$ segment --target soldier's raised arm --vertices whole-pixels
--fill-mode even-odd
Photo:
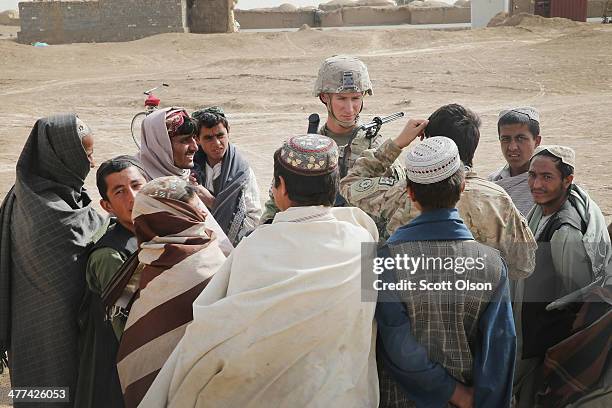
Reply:
[[[346,177],[340,181],[340,192],[350,205],[356,206],[373,216],[389,220],[396,211],[412,205],[407,195],[405,182],[389,176],[391,167],[401,153],[402,149],[407,146],[415,139],[421,135],[428,122],[427,120],[409,120],[400,135],[394,139],[385,141],[378,149],[365,150],[352,168],[350,168]]]

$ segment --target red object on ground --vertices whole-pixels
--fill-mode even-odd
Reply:
[[[587,9],[588,5],[587,0],[536,0],[535,7],[535,14],[545,17],[558,17],[570,19],[576,21],[586,22],[587,16]]]
[[[150,95],[149,95],[145,101],[145,106],[159,106],[161,100],[152,94]]]

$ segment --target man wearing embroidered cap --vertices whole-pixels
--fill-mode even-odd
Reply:
[[[500,111],[497,128],[501,149],[507,164],[490,175],[489,180],[494,182],[506,190],[521,213],[526,217],[534,203],[527,181],[527,174],[529,167],[529,161],[535,150],[541,142],[540,129],[540,116],[537,110],[531,107],[519,107],[511,109]]]
[[[189,326],[181,342],[158,376],[142,403],[146,407],[184,407],[189,406],[234,407],[246,406],[261,407],[346,407],[369,408],[378,406],[378,390],[373,339],[373,320],[376,303],[361,301],[361,246],[364,241],[374,246],[378,239],[376,225],[362,210],[349,207],[333,208],[338,182],[338,147],[331,138],[312,134],[290,138],[274,153],[274,199],[280,211],[271,224],[261,226],[242,240],[193,305],[194,322]]]
[[[594,282],[603,280],[612,255],[612,249],[604,217],[597,205],[584,190],[574,183],[575,153],[570,147],[552,145],[538,147],[530,161],[528,183],[536,205],[529,213],[528,221],[538,243],[535,271],[531,277],[517,283],[515,298],[515,318],[519,340],[518,347],[519,363],[517,367],[516,390],[519,407],[534,407],[537,392],[544,395],[543,406],[565,406],[565,404],[550,403],[559,397],[568,398],[566,386],[573,390],[569,402],[584,398],[587,390],[607,388],[607,398],[612,397],[612,381],[606,373],[608,365],[602,365],[601,352],[591,333],[582,338],[577,330],[589,326],[576,317],[576,313],[583,303],[581,292],[589,292],[586,288]],[[571,361],[562,360],[552,365],[561,372],[564,379],[571,378],[576,371],[576,361],[580,361],[580,371],[589,366],[589,375],[578,380],[584,386],[579,392],[572,386],[548,381],[551,377],[542,380],[541,370],[545,355],[554,359],[554,354],[578,356]],[[549,354],[554,350],[563,350],[564,340],[571,336],[573,340],[566,351]],[[608,329],[602,333],[608,342],[609,333]]]
[[[457,204],[457,208],[468,229],[474,234],[474,238],[479,242],[499,250],[508,265],[509,276],[511,280],[527,277],[532,273],[535,261],[534,254],[536,245],[532,234],[524,218],[514,205],[509,195],[499,186],[478,176],[473,169],[474,157],[480,136],[480,119],[473,111],[457,104],[449,104],[441,107],[431,114],[428,120],[410,120],[400,134],[394,139],[387,140],[376,150],[366,150],[346,177],[342,179],[340,186],[341,193],[351,205],[357,206],[372,216],[380,218],[386,222],[386,233],[391,234],[417,216],[420,212],[406,193],[405,181],[397,181],[388,177],[391,166],[405,148],[420,136],[445,136],[453,140],[457,146],[461,160],[465,167],[465,181],[466,187]]]
[[[422,214],[395,232],[379,252],[379,258],[388,259],[404,258],[423,261],[409,269],[398,266],[386,269],[382,275],[382,281],[391,284],[409,282],[414,285],[412,289],[379,292],[376,315],[379,337],[378,346],[381,407],[446,406],[449,402],[458,407],[506,407],[510,405],[515,348],[515,334],[510,301],[506,266],[498,251],[476,242],[455,207],[465,186],[465,175],[456,144],[446,137],[431,137],[420,143],[406,154],[407,194]],[[483,290],[468,290],[463,285],[467,282],[482,284]],[[445,267],[436,267],[435,261],[443,259]]]
[[[366,65],[360,59],[347,55],[337,55],[326,59],[320,66],[313,93],[326,107],[328,115],[325,124],[319,129],[319,133],[328,136],[336,142],[339,148],[339,170],[340,178],[344,177],[364,150],[378,147],[382,142],[382,136],[379,134],[373,138],[367,138],[365,131],[358,129],[360,114],[364,105],[364,99],[366,95],[372,95],[373,89]],[[278,210],[274,207],[274,203],[271,198],[266,204],[264,213],[261,218],[261,223],[269,222]],[[401,175],[394,166],[389,174],[398,179]],[[335,205],[346,205],[344,198],[339,197]]]

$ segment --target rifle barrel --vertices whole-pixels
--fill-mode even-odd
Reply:
[[[383,124],[392,121],[396,120],[404,116],[404,112],[397,112],[382,118],[381,119],[381,120]]]
[[[404,116],[404,112],[397,112],[390,115],[380,118],[382,117],[375,117],[373,121],[360,126],[362,130],[367,130],[374,128],[378,126],[398,119]]]

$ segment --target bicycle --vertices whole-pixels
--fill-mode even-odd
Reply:
[[[160,99],[153,94],[153,92],[161,87],[169,87],[169,84],[163,83],[158,86],[144,92],[147,97],[144,102],[145,110],[137,113],[133,117],[131,123],[131,132],[132,138],[139,150],[140,146],[138,139],[140,136],[141,126],[144,119],[150,114],[159,108]]]

